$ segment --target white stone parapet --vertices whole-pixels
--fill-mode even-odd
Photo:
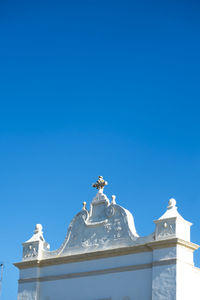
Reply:
[[[23,261],[38,259],[42,259],[43,255],[43,254],[45,251],[49,251],[50,246],[49,245],[44,239],[43,235],[42,226],[41,224],[36,224],[34,233],[32,237],[27,241],[22,244],[23,246]]]
[[[43,236],[42,225],[37,223],[33,236],[23,244],[23,258],[21,262],[15,264],[20,270],[18,300],[98,300],[188,300],[200,300],[200,270],[194,266],[193,253],[199,246],[190,242],[190,228],[192,224],[184,219],[178,212],[175,199],[169,199],[167,210],[159,219],[155,220],[155,231],[147,236],[141,237],[137,234],[133,216],[130,212],[116,203],[116,197],[112,196],[112,201],[102,192],[107,183],[101,175],[93,186],[99,190],[87,210],[87,203],[83,201],[83,207],[72,220],[68,228],[65,240],[59,249],[52,251]]]
[[[192,224],[184,219],[178,212],[176,205],[176,200],[172,198],[171,198],[168,203],[167,211],[157,220],[153,222],[156,224],[155,237],[155,239],[158,240],[176,237],[188,241],[190,241],[190,228]]]
[[[155,232],[145,237],[139,237],[136,231],[133,215],[126,209],[117,204],[116,203],[116,196],[112,196],[111,204],[108,198],[103,192],[103,188],[100,187],[96,195],[92,201],[88,211],[86,207],[86,202],[84,202],[82,210],[74,217],[69,226],[65,240],[59,249],[52,251],[49,250],[50,248],[49,244],[45,242],[42,230],[42,225],[37,224],[34,234],[31,239],[23,243],[23,260],[43,259],[95,251],[100,250],[114,249],[121,247],[132,246],[149,242],[156,240],[163,240],[171,238],[180,238],[187,241],[190,241],[190,229],[191,223],[183,219],[183,217],[178,213],[175,199],[169,199],[167,210],[158,220],[154,221],[156,225]],[[101,187],[103,179],[101,177]],[[98,186],[99,183],[94,184]]]

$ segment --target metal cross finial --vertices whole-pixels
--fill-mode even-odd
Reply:
[[[99,176],[97,181],[92,186],[98,189],[99,190],[104,188],[108,183],[108,182],[104,180],[102,176]]]

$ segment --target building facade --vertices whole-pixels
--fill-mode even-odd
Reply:
[[[175,200],[170,198],[166,212],[155,222],[155,231],[147,237],[139,237],[136,231],[133,217],[131,213],[116,203],[115,195],[110,202],[103,190],[107,183],[100,175],[97,181],[93,186],[99,190],[87,210],[85,201],[81,211],[74,217],[69,226],[65,240],[59,249],[51,252],[48,244],[44,239],[41,225],[37,223],[33,237],[23,244],[23,261],[14,264],[20,270],[18,294],[18,300],[177,300],[200,300],[200,269],[194,266],[193,253],[199,246],[190,242],[190,229],[191,223],[185,220],[178,212]]]

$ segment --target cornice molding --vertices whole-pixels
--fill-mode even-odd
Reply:
[[[84,277],[102,275],[114,273],[126,272],[140,270],[147,269],[158,266],[169,265],[176,264],[177,260],[178,259],[165,259],[167,260],[158,261],[151,263],[142,264],[126,266],[111,268],[106,269],[83,272],[70,273],[59,275],[54,275],[39,277],[28,278],[22,279],[19,280],[19,283],[41,282],[48,281],[53,281],[57,280],[68,279]]]
[[[76,262],[86,261],[106,258],[127,255],[137,253],[146,252],[150,252],[156,249],[166,248],[180,246],[190,249],[192,251],[196,250],[200,247],[193,243],[185,241],[181,239],[177,238],[172,238],[174,239],[169,239],[150,242],[142,245],[137,245],[128,247],[124,247],[115,249],[110,249],[108,250],[91,252],[67,256],[61,256],[47,259],[39,260],[31,260],[22,262],[14,263],[14,264],[18,269],[22,269],[38,267],[42,267],[55,265],[66,264]]]

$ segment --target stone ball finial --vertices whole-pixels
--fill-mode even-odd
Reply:
[[[42,234],[42,230],[43,228],[41,224],[36,224],[35,229],[35,233],[37,233],[41,232]]]
[[[112,195],[112,203],[111,201],[112,204],[116,204],[116,196],[114,195]]]
[[[174,198],[170,198],[172,199],[169,199],[168,204],[168,209],[175,208],[176,206],[176,200]]]
[[[83,208],[81,209],[86,210],[86,204],[87,204],[84,200],[83,204]]]

